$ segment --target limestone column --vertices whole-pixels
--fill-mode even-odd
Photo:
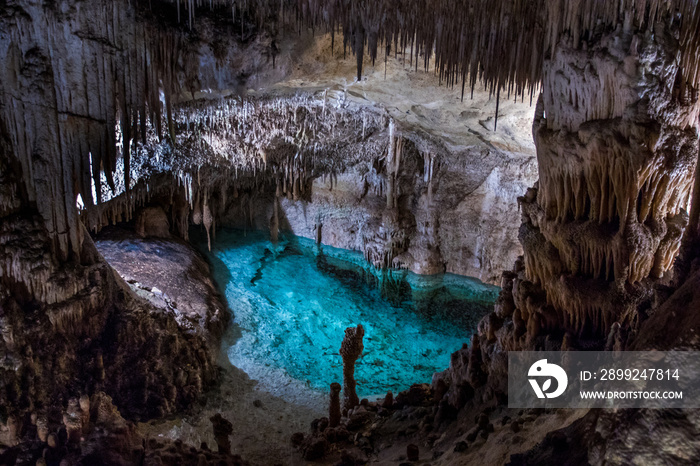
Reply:
[[[562,42],[553,56],[545,61],[542,91],[536,110],[533,129],[540,175],[538,186],[520,200],[523,216],[520,237],[524,250],[524,270],[514,279],[512,293],[521,317],[527,324],[527,334],[515,339],[515,346],[531,344],[537,335],[570,332],[580,337],[597,339],[607,334],[612,325],[633,326],[638,309],[650,296],[653,284],[665,277],[674,264],[688,220],[687,212],[698,154],[697,111],[696,102],[679,92],[676,40],[672,32],[659,28],[656,34],[636,35],[619,27],[616,31],[578,47]]]

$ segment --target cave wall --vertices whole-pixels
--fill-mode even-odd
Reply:
[[[640,330],[651,313],[657,323],[665,320],[658,313],[670,312],[667,307],[659,307],[672,289],[675,262],[688,221],[698,153],[698,106],[694,91],[680,84],[677,58],[678,34],[671,28],[659,28],[655,35],[638,33],[621,26],[601,32],[579,46],[564,42],[545,63],[542,94],[537,104],[533,128],[538,160],[539,182],[518,200],[523,213],[519,236],[525,253],[502,278],[503,289],[492,314],[483,319],[471,347],[454,354],[449,371],[435,376],[434,383],[447,380],[451,404],[463,405],[470,387],[485,387],[482,396],[499,398],[506,394],[508,350],[624,349]]]
[[[179,326],[175,315],[157,309],[135,296],[97,251],[79,216],[75,201],[79,193],[88,207],[101,200],[92,194],[93,183],[101,193],[101,184],[115,186],[112,172],[118,160],[129,166],[128,149],[117,156],[127,139],[122,131],[119,145],[113,130],[121,113],[123,128],[143,124],[148,113],[159,114],[160,102],[156,75],[169,60],[153,45],[156,38],[166,43],[173,36],[159,35],[157,24],[149,28],[125,2],[59,2],[4,2],[0,7],[0,56],[3,63],[0,90],[0,315],[2,363],[0,367],[0,418],[22,419],[26,413],[55,416],[54,408],[64,406],[67,399],[103,390],[111,394],[122,413],[133,419],[159,416],[189,407],[216,377],[215,358],[201,332]]]
[[[260,196],[255,202],[253,220],[234,202],[219,224],[241,228],[270,229],[276,204],[279,227],[283,230],[335,247],[360,251],[376,266],[401,268],[424,274],[446,272],[476,277],[488,283],[500,283],[500,274],[523,252],[517,240],[517,225],[510,221],[517,213],[517,198],[536,175],[534,159],[511,157],[510,153],[484,150],[432,157],[434,173],[430,183],[426,182],[425,165],[431,163],[413,149],[405,151],[397,186],[399,194],[395,208],[387,208],[386,195],[381,188],[387,174],[380,168],[379,172],[372,166],[382,154],[367,154],[360,162],[347,167],[337,175],[321,175],[309,182],[308,195],[295,200],[287,197]]]

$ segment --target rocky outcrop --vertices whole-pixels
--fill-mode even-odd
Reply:
[[[673,78],[677,43],[672,30],[641,36],[619,28],[579,48],[560,44],[555,55],[546,62],[543,93],[538,104],[533,126],[540,176],[538,184],[519,199],[523,222],[519,232],[525,255],[502,279],[502,291],[493,313],[482,321],[471,347],[453,355],[450,372],[435,378],[435,384],[446,377],[450,387],[448,397],[454,406],[464,406],[464,390],[485,386],[491,397],[504,393],[508,351],[544,349],[604,348],[606,340],[619,349],[640,330],[640,325],[667,295],[655,293],[655,287],[670,282],[670,275],[688,219],[687,212],[698,155],[697,104]],[[600,96],[601,85],[610,99],[585,98],[590,93]]]
[[[670,80],[662,80],[672,71],[673,36],[660,34],[653,40],[629,34],[616,34],[603,39],[584,52],[561,48],[546,69],[545,92],[533,126],[540,170],[540,180],[535,199],[522,199],[523,216],[521,235],[524,244],[526,279],[545,292],[547,302],[555,313],[540,310],[539,326],[544,332],[552,328],[565,329],[576,335],[606,335],[614,321],[629,327],[637,318],[636,313],[654,283],[672,268],[688,218],[687,212],[698,148],[694,102],[685,103]],[[585,98],[585,92],[594,92],[599,82],[616,82],[613,90],[617,100],[601,102]],[[582,93],[563,100],[564,81],[569,89]],[[528,318],[534,309],[530,305],[525,314]],[[580,63],[587,63],[581,73]],[[550,93],[560,93],[552,100]]]
[[[247,464],[239,456],[228,453],[213,453],[205,443],[199,448],[190,447],[179,441],[148,439],[139,434],[134,424],[124,419],[114,405],[112,399],[103,392],[96,392],[90,397],[84,395],[79,399],[70,399],[63,415],[63,426],[56,425],[53,419],[49,422],[46,415],[34,413],[16,421],[16,443],[7,449],[0,448],[0,460],[2,464],[39,465],[71,464],[150,465],[177,465],[181,464],[204,465],[210,464],[240,466]]]
[[[0,405],[20,414],[34,407],[49,407],[80,391],[85,392],[101,389],[110,394],[123,412],[130,417],[145,417],[161,416],[191,404],[216,375],[212,354],[208,349],[205,339],[179,326],[174,313],[161,311],[137,297],[97,252],[89,237],[86,233],[82,252],[84,262],[59,266],[48,253],[47,235],[36,218],[9,218],[5,217],[2,228],[2,250],[4,254],[15,254],[15,264],[29,270],[42,270],[46,280],[36,290],[4,276],[1,296],[3,336],[0,346],[6,356],[1,367]]]
[[[95,244],[98,251],[126,283],[135,294],[166,313],[174,316],[180,327],[203,338],[208,344],[210,358],[215,359],[220,350],[220,340],[228,323],[230,315],[213,283],[208,265],[198,252],[188,243],[175,237],[169,238],[142,238],[127,228],[111,227],[102,231],[95,239]],[[145,208],[144,212],[148,212],[155,208]]]

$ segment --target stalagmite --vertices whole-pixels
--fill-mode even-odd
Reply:
[[[63,423],[66,429],[68,443],[78,444],[82,435],[83,427],[82,419],[77,399],[70,399],[68,409],[63,415]]]
[[[364,329],[361,324],[356,327],[350,327],[345,330],[345,336],[341,345],[340,351],[343,361],[343,375],[344,379],[343,392],[344,396],[343,409],[349,410],[360,404],[356,389],[356,383],[354,376],[355,363],[362,353],[364,347],[363,343]]]
[[[213,427],[214,435],[217,445],[219,453],[230,454],[231,450],[231,445],[230,436],[233,431],[233,426],[231,422],[222,417],[220,413],[217,413],[209,419]]]
[[[330,387],[329,417],[329,427],[337,427],[340,423],[341,415],[340,396],[341,386],[338,382],[333,382]]]
[[[86,395],[82,395],[79,400],[80,413],[81,419],[81,423],[83,427],[83,434],[88,433],[90,426],[90,398]]]
[[[49,433],[48,422],[46,415],[37,415],[36,425],[37,429],[37,437],[40,442],[44,443],[47,441],[47,437]]]

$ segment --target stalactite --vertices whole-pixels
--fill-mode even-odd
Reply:
[[[273,202],[273,215],[271,219],[270,226],[270,230],[271,240],[273,243],[277,243],[279,234],[279,225],[278,200],[276,196]]]
[[[459,72],[465,85],[469,74],[471,85],[479,77],[498,95],[497,88],[519,93],[532,92],[542,76],[543,52],[554,54],[561,34],[566,31],[574,44],[579,44],[583,36],[601,24],[614,25],[622,23],[639,31],[653,30],[653,25],[667,13],[681,16],[681,66],[686,82],[697,89],[700,83],[700,61],[696,52],[700,47],[700,11],[689,1],[623,0],[617,8],[610,8],[605,3],[577,2],[490,2],[471,0],[457,4],[448,0],[406,2],[398,4],[387,1],[366,3],[356,0],[346,2],[303,0],[286,10],[286,21],[315,28],[324,26],[333,36],[338,25],[344,32],[344,50],[349,43],[357,58],[358,81],[361,77],[365,46],[374,63],[379,46],[394,44],[394,50],[410,48],[411,64],[414,51],[424,54],[424,67],[428,69],[431,52],[435,53],[435,66],[439,77],[453,84]],[[276,0],[261,0],[253,3],[253,8],[239,8],[255,16],[258,23],[283,9],[283,3]],[[211,6],[231,5],[235,23],[236,3],[232,0],[217,0]],[[187,8],[191,29],[194,16],[194,4],[189,0]],[[546,27],[533,27],[536,23]]]
[[[204,197],[203,205],[202,210],[202,222],[205,228],[207,236],[208,250],[211,251],[211,239],[210,230],[212,226],[213,222],[213,218],[208,204],[208,198]]]

